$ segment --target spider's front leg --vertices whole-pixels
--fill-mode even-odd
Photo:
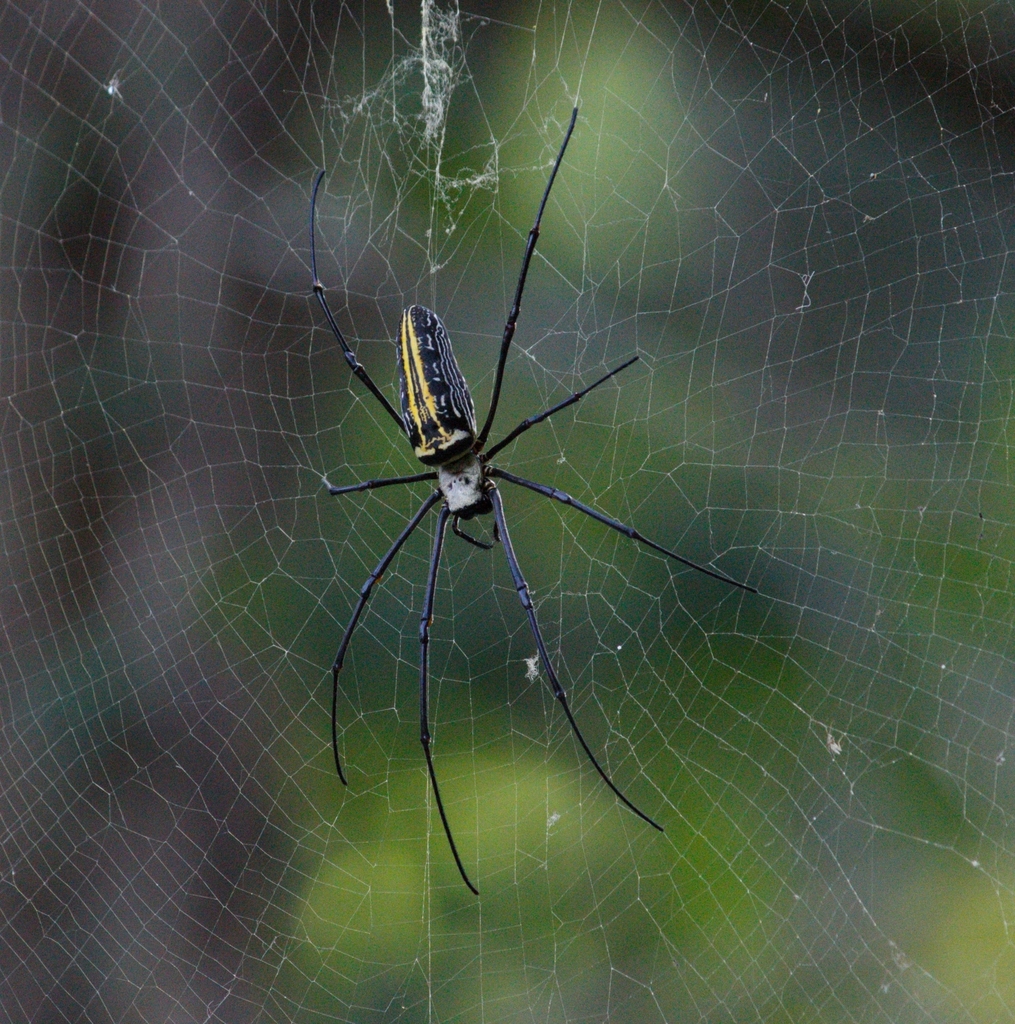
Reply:
[[[758,594],[757,589],[692,561],[666,548],[647,538],[634,528],[603,514],[580,502],[558,489],[521,478],[504,470],[489,466],[487,475],[500,478],[553,499],[569,506],[631,539],[643,544],[690,568],[719,581],[753,594]]]
[[[488,542],[479,541],[463,531],[460,527],[460,517],[456,515],[453,520],[452,525],[452,529],[455,535],[461,539],[483,550],[491,550],[498,538],[498,536],[495,523],[494,530],[494,542]]]
[[[440,510],[436,529],[420,623],[420,737],[436,802],[450,848],[462,878],[467,886],[475,895],[480,894],[466,873],[454,841],[441,797],[434,769],[430,747],[431,738],[428,721],[428,675],[429,631],[433,616],[433,607],[437,575],[447,521],[452,514],[446,504]]]
[[[342,769],[338,752],[337,719],[338,679],[345,656],[361,614],[368,600],[373,587],[386,570],[401,547],[425,516],[441,497],[441,492],[437,490],[427,498],[416,514],[396,539],[361,588],[358,601],[340,644],[332,667],[333,675],[332,723],[332,745],[336,769],[343,784],[348,785]]]
[[[528,588],[520,569],[507,528],[501,497],[493,482],[488,483],[488,494],[492,505],[508,565],[522,606],[527,616],[540,658],[549,680],[555,697],[562,707],[575,735],[590,761],[603,780],[625,806],[659,831],[663,831],[662,827],[638,808],[620,791],[600,765],[584,738],[571,711],[563,688],[559,681],[551,662],[539,628],[534,608]]]

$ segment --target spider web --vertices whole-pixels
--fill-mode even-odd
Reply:
[[[114,4],[8,3],[2,10],[2,623],[1,1006],[16,1021],[1006,1021],[1015,1015],[1011,449],[1014,18],[1007,3],[779,4]],[[418,471],[403,438],[350,372],[311,295],[306,222],[314,169],[328,169],[318,208],[320,275],[352,348],[394,402],[393,329],[402,306],[422,301],[444,317],[482,419],[527,230],[575,101],[579,121],[546,213],[492,439],[636,353],[639,363],[503,451],[499,465],[563,490],[687,556],[759,588],[751,596],[689,571],[562,507],[502,482],[507,518],[550,650],[583,731],[620,788],[667,829],[659,835],[617,803],[585,760],[549,690],[499,546],[487,554],[447,537],[430,648],[435,763],[459,848],[481,896],[461,885],[427,785],[417,713],[418,621],[435,516],[411,538],[372,597],[341,677],[340,744],[351,785],[338,784],[329,751],[330,663],[362,582],[427,493],[425,485],[329,498],[323,486]]]

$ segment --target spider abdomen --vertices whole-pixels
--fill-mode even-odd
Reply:
[[[398,353],[402,415],[404,426],[417,458],[427,466],[441,466],[460,458],[474,447],[477,431],[474,407],[470,392],[456,361],[447,331],[437,314],[422,305],[414,305],[403,311],[400,324]]]

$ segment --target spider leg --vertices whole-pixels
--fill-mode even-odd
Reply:
[[[318,277],[316,265],[315,232],[315,213],[317,194],[326,171],[321,170],[315,179],[313,187],[309,221],[312,279],[312,288],[318,299],[330,326],[343,351],[347,363],[352,372],[363,382],[397,424],[401,433],[405,431],[403,421],[357,359],[345,339],[331,311],[324,293],[324,287]]]
[[[438,570],[447,520],[451,514],[446,504],[441,509],[437,523],[420,625],[420,737],[425,755],[432,788],[449,845],[462,878],[469,889],[478,896],[478,890],[467,876],[455,844],[440,794],[431,754],[430,745],[431,739],[428,722],[428,674],[429,628],[432,622],[434,597]]]
[[[722,582],[754,594],[759,593],[755,588],[693,562],[667,549],[643,536],[635,529],[600,513],[559,490],[521,478],[501,469],[491,467],[486,470],[487,475],[503,479],[570,506],[624,535],[641,543],[691,568]]]
[[[552,687],[554,695],[562,707],[574,733],[590,761],[604,781],[624,805],[649,824],[662,832],[662,827],[635,806],[614,784],[596,759],[584,738],[573,716],[564,691],[553,668],[540,631],[530,595],[516,558],[507,528],[501,499],[496,487],[491,486],[489,493],[509,567],[521,604],[527,615],[540,657]]]
[[[337,719],[338,679],[353,633],[373,587],[383,575],[400,548],[441,496],[439,489],[428,497],[415,515],[399,535],[360,589],[359,599],[342,639],[332,667],[333,677],[332,722],[332,745],[337,772],[343,784],[347,786],[347,781],[342,770],[338,752]]]
[[[532,416],[525,420],[482,456],[484,462],[490,459],[519,436],[535,425],[547,419],[557,412],[577,402],[591,391],[632,364],[640,358],[636,355],[600,378],[591,385],[581,391],[574,393],[568,398],[540,414]]]
[[[452,522],[452,529],[455,535],[473,545],[484,550],[490,550],[494,546],[493,543],[479,541],[464,532],[459,525],[460,517],[455,515]]]
[[[541,220],[550,192],[570,138],[575,126],[578,110],[576,105],[571,116],[571,120],[547,183],[534,224],[529,233],[512,307],[505,325],[490,406],[486,421],[478,438],[478,450],[483,447],[491,429],[498,404],[507,355],[511,344],[520,310],[520,304],[531,259],[539,236]]]
[[[438,475],[434,472],[429,472],[400,477],[368,480],[356,484],[341,486],[333,486],[325,482],[331,496],[364,491],[397,484],[407,484],[427,480],[434,480]]]

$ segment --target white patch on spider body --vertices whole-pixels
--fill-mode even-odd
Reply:
[[[474,454],[470,453],[461,459],[438,468],[438,486],[446,500],[449,511],[457,514],[481,504],[484,498],[483,475],[480,461]]]

